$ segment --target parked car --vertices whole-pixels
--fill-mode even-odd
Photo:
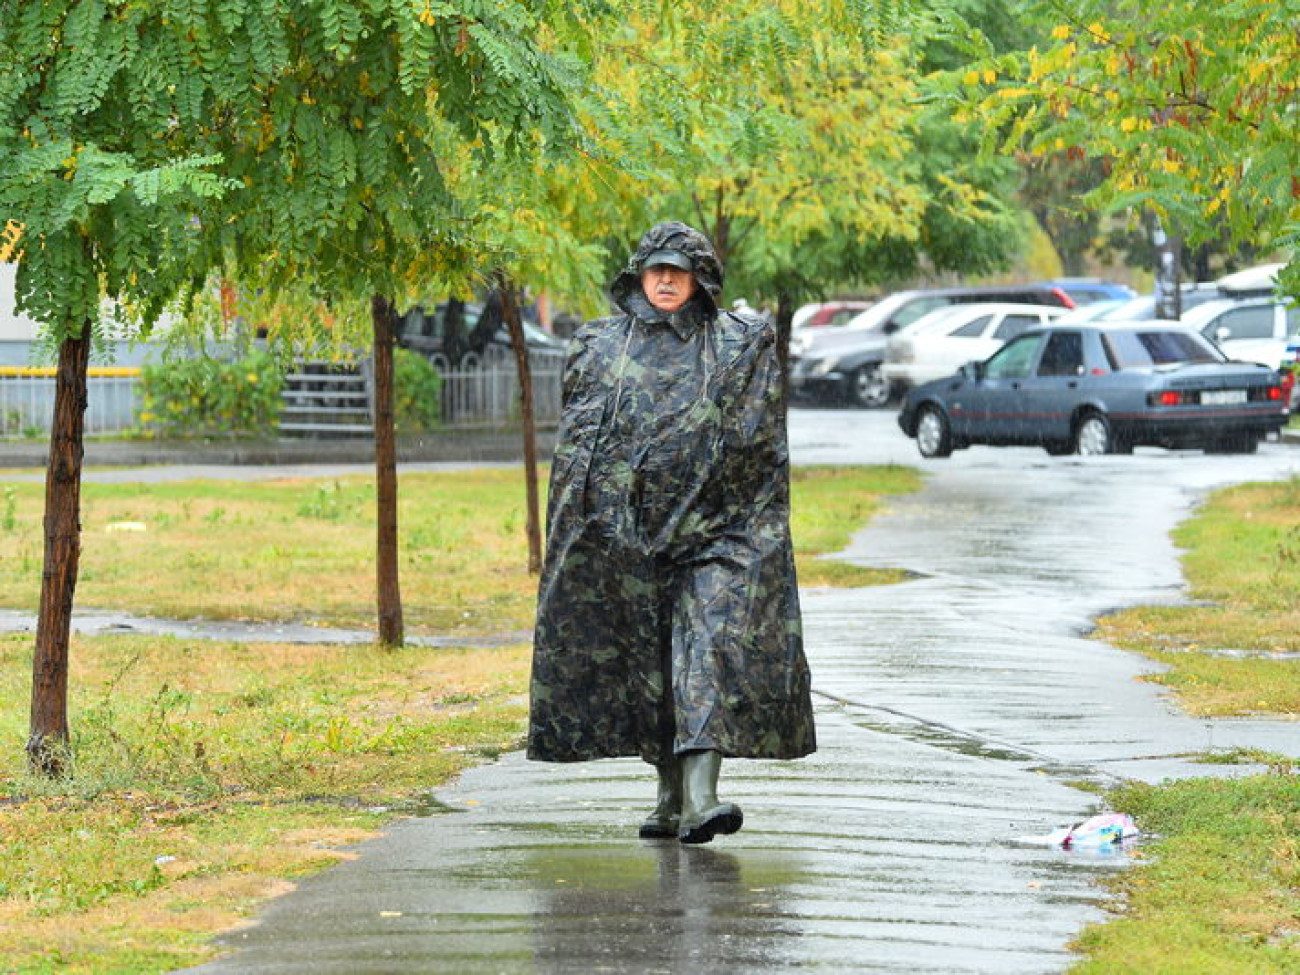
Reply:
[[[795,398],[844,401],[865,408],[880,408],[891,402],[891,387],[881,371],[888,336],[933,310],[955,304],[1001,301],[1073,308],[1073,302],[1061,289],[1036,285],[907,290],[886,296],[839,328],[802,331],[790,346],[790,387]]]
[[[1112,299],[1102,299],[1067,310],[1055,320],[1059,323],[1079,324],[1100,319],[1110,314],[1117,308],[1134,299],[1128,298],[1114,298]]]
[[[1100,314],[1096,320],[1115,321],[1147,321],[1156,319],[1156,298],[1152,293],[1135,297]],[[1224,294],[1215,282],[1187,282],[1180,285],[1181,307],[1183,314],[1200,304],[1222,298]]]
[[[485,315],[485,305],[458,301],[439,302],[431,310],[419,304],[400,317],[396,340],[399,345],[420,353],[444,370],[451,368],[473,368],[485,362],[503,361],[513,355],[509,334],[498,312]],[[544,331],[536,323],[524,320],[522,324],[529,355],[547,359],[563,359],[567,348],[567,342]]]
[[[1277,274],[1284,264],[1266,264],[1221,276],[1214,281],[1184,282],[1180,284],[1182,321],[1187,313],[1205,303],[1227,299],[1272,298],[1276,284]],[[1156,316],[1155,295],[1148,294],[1132,298],[1127,303],[1115,306],[1100,315],[1101,319],[1116,321],[1154,320]]]
[[[872,302],[867,300],[841,300],[813,303],[800,307],[792,319],[792,332],[800,329],[842,326],[859,313],[871,306]]]
[[[1254,452],[1261,438],[1285,425],[1289,416],[1278,372],[1261,365],[1231,361],[1199,333],[1172,322],[1046,325],[1011,340],[985,362],[966,364],[956,375],[912,389],[899,412],[898,422],[905,435],[915,438],[922,457],[943,457],[974,444],[1043,446],[1051,455],[1126,453],[1138,445],[1202,449],[1215,452]]]
[[[1216,280],[1216,284],[1225,296],[1242,297],[1272,297],[1276,290],[1278,274],[1287,265],[1283,263],[1270,263],[1256,266],[1222,276]]]
[[[1300,406],[1300,375],[1300,333],[1291,337],[1284,352],[1282,361],[1279,371],[1281,375],[1285,399],[1289,404],[1293,415]]]
[[[1100,301],[1129,299],[1137,296],[1137,292],[1129,286],[1093,277],[1063,277],[1046,281],[1046,285],[1061,289],[1072,299],[1076,306],[1086,306]]]
[[[1220,299],[1200,305],[1183,316],[1182,324],[1194,328],[1213,341],[1231,358],[1262,363],[1275,368],[1282,365],[1289,339],[1300,335],[1300,306],[1272,298],[1263,297],[1238,300]]]
[[[1067,310],[1059,307],[1013,303],[978,303],[952,306],[933,311],[888,337],[885,356],[881,369],[894,394],[899,396],[911,387],[949,375],[966,362],[985,359],[1010,339],[1033,327],[1049,323]]]

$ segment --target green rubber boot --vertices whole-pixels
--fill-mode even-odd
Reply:
[[[675,756],[656,766],[658,781],[657,805],[640,827],[639,836],[644,839],[663,839],[677,837],[683,798],[682,789],[682,768],[680,759]]]
[[[743,824],[743,812],[735,804],[719,802],[716,792],[722,757],[718,751],[692,751],[681,756],[683,799],[678,837],[683,844],[701,844],[710,842],[716,835],[728,835],[737,832]]]

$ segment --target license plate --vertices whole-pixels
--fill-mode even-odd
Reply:
[[[1234,390],[1210,390],[1201,392],[1200,400],[1203,405],[1224,405],[1245,403],[1247,399],[1247,392],[1241,388]]]

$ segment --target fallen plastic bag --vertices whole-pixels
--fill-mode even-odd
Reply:
[[[1062,847],[1068,849],[1083,847],[1093,848],[1117,845],[1139,836],[1139,830],[1130,815],[1117,813],[1099,815],[1069,826],[1061,827],[1044,836],[1024,837],[1023,842]]]

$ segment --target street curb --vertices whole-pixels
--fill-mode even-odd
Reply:
[[[374,442],[368,438],[326,439],[281,439],[270,441],[151,441],[85,440],[85,466],[240,465],[347,464],[374,463]],[[478,462],[489,463],[511,463],[523,460],[523,436],[519,429],[445,432],[397,439],[398,463]],[[0,442],[0,469],[44,468],[48,454],[48,442],[41,440]],[[555,430],[537,430],[538,459],[549,459],[555,443]]]

